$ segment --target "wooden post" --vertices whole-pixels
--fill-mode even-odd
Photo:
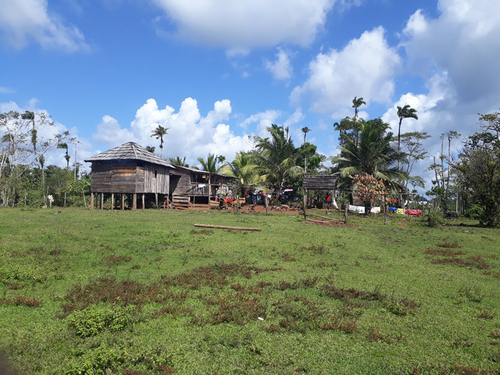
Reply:
[[[124,203],[125,205],[125,195],[123,194],[121,194],[121,209],[124,210],[125,208]]]
[[[100,207],[101,210],[104,209],[104,193],[101,193],[101,197],[99,198],[101,198]]]
[[[145,193],[143,193],[142,196],[142,208],[144,211],[145,207]],[[157,201],[157,194],[155,194],[156,196],[156,203]]]
[[[155,200],[156,208],[158,208],[158,194],[156,191],[155,196]],[[143,210],[144,208],[144,193],[143,195]]]
[[[344,215],[345,213],[345,218],[344,223],[347,224],[348,224],[348,210],[349,206],[346,202],[345,206],[345,210]]]
[[[307,198],[307,189],[303,189],[303,207],[304,219],[307,220],[306,211],[307,206],[306,202]]]
[[[115,209],[114,208],[114,193],[111,193],[111,210]]]
[[[95,193],[91,192],[91,196],[90,209],[92,209],[93,211],[94,207],[94,194]]]
[[[385,226],[388,222],[388,211],[386,198],[384,195],[384,224]]]
[[[137,208],[137,193],[133,193],[133,197],[132,202],[133,200],[132,206],[132,210],[136,210]]]
[[[208,177],[208,200],[210,203],[211,191],[211,174],[209,174]]]

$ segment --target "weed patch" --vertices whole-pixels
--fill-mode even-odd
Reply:
[[[123,330],[133,324],[133,315],[136,309],[132,306],[128,306],[125,308],[115,307],[88,308],[84,310],[75,312],[69,316],[69,327],[74,330],[77,335],[81,337],[87,337],[94,336],[105,330],[108,330],[112,332]]]
[[[116,265],[124,263],[129,262],[133,259],[132,258],[131,256],[121,255],[118,256],[113,254],[103,258],[104,262],[111,265]]]
[[[40,306],[42,302],[37,299],[38,298],[32,297],[20,296],[16,296],[16,297],[9,299],[4,298],[0,298],[0,304],[8,305],[21,306],[32,307],[36,307]]]
[[[453,265],[467,268],[488,269],[492,266],[486,262],[482,256],[472,256],[465,259],[453,257],[439,259],[435,259],[430,262],[433,264],[444,264]]]
[[[440,243],[435,246],[437,246],[443,248],[461,248],[461,246],[456,242],[451,242],[453,243],[447,242],[443,242],[445,243]]]
[[[377,329],[371,328],[370,331],[366,337],[367,340],[372,341],[379,341],[384,342],[388,344],[392,344],[392,343],[400,341],[404,338],[402,334],[395,336],[386,335],[379,332]]]
[[[454,257],[465,254],[465,252],[461,251],[456,251],[445,249],[436,249],[430,248],[424,251],[425,254],[436,255],[441,256]]]
[[[358,299],[370,301],[382,301],[386,299],[386,295],[381,294],[380,292],[376,290],[373,292],[361,291],[353,288],[347,289],[338,288],[334,286],[330,285],[325,285],[322,289],[322,295],[341,300],[346,299]]]

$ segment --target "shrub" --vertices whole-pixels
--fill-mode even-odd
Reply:
[[[443,223],[443,218],[442,213],[438,210],[430,210],[430,211],[427,216],[428,226],[432,228],[435,228],[439,226]]]
[[[132,313],[134,312],[135,308],[134,306],[128,306],[125,308],[96,308],[94,309],[90,308],[80,311],[74,312],[70,318],[70,328],[74,329],[79,337],[87,337],[94,336],[107,329],[113,332],[122,330],[133,323]]]

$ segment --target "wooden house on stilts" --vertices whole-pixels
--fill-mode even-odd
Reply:
[[[95,194],[99,194],[100,198],[99,206],[103,209],[105,198],[109,198],[111,202],[111,208],[115,208],[115,196],[121,197],[120,208],[125,209],[125,198],[129,203],[129,208],[137,209],[139,196],[143,210],[151,201],[158,205],[159,195],[164,196],[170,193],[170,173],[176,168],[136,143],[129,142],[89,158],[85,162],[92,162],[91,183],[91,208],[94,207]]]
[[[84,161],[92,163],[91,179],[91,208],[95,207],[96,193],[100,198],[96,204],[103,209],[105,201],[109,199],[111,209],[115,208],[118,201],[114,198],[119,198],[121,210],[125,208],[125,200],[128,204],[128,208],[138,209],[138,198],[142,209],[154,206],[158,207],[159,203],[173,203],[175,208],[188,208],[197,206],[208,207],[211,201],[215,199],[217,190],[227,189],[227,183],[231,178],[214,173],[173,165],[155,155],[136,143],[129,142],[90,158]]]

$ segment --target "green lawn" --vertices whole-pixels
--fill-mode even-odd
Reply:
[[[383,216],[351,216],[349,226],[327,226],[301,222],[296,214],[240,214],[228,212],[183,212],[156,210],[116,212],[69,209],[36,210],[0,209],[0,345],[21,374],[139,374],[160,373],[197,374],[500,374],[500,230],[475,227],[474,222],[450,221],[450,225],[435,229],[427,228],[423,219],[408,219],[391,215],[388,225],[383,225]],[[194,228],[195,223],[263,228],[261,232],[252,232]]]

